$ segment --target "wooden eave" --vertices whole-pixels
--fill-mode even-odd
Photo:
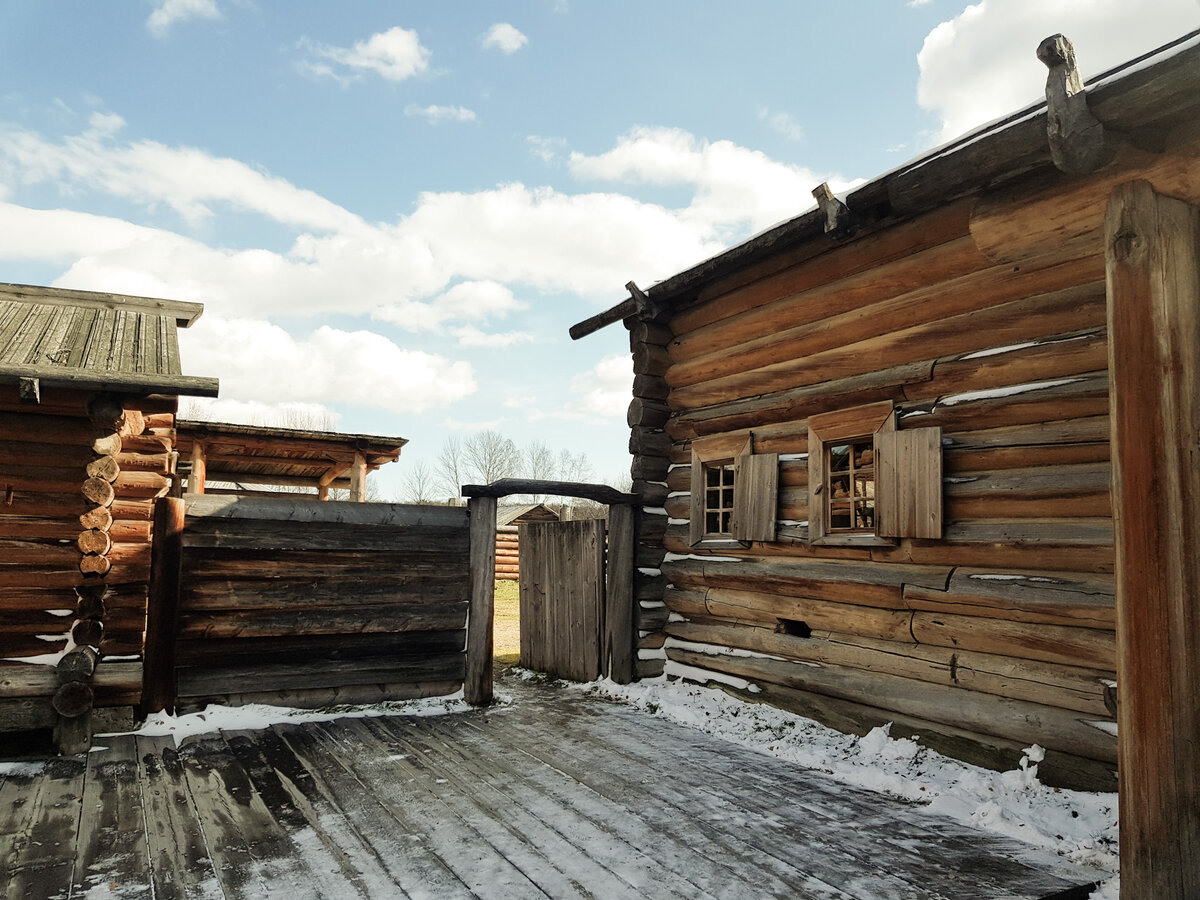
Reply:
[[[149,313],[174,318],[178,327],[190,327],[202,313],[204,308],[202,303],[61,288],[8,283],[0,283],[0,300],[16,300],[44,305],[83,307]]]
[[[1044,179],[1049,184],[1069,179],[1055,168],[1048,143],[1046,102],[1040,102],[974,130],[850,191],[843,199],[853,218],[852,233],[825,233],[826,215],[816,207],[642,291],[630,287],[632,296],[570,328],[576,339],[614,322],[634,316],[658,321],[692,301],[708,285],[786,252],[792,265],[963,198],[1029,179]],[[1200,107],[1200,33],[1199,29],[1153,51],[1093,77],[1087,83],[1089,108],[1107,131],[1130,138],[1134,144],[1153,150],[1172,129],[1191,126]]]
[[[179,420],[176,424],[176,444],[183,464],[189,459],[198,443],[203,445],[207,481],[255,484],[327,486],[344,487],[357,454],[361,454],[369,471],[398,460],[407,442],[405,438]]]

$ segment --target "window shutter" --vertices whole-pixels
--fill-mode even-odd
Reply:
[[[689,532],[689,544],[693,546],[701,541],[705,532],[704,511],[704,477],[703,464],[698,454],[693,450],[691,461],[690,513]]]
[[[936,427],[899,431],[882,431],[875,434],[876,498],[877,534],[882,537],[906,537],[939,539],[942,535],[942,470],[941,429]]]
[[[735,486],[732,536],[738,541],[774,541],[778,498],[778,453],[752,455],[748,450],[735,459]]]

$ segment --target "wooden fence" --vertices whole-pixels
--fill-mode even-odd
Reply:
[[[240,704],[254,702],[306,707],[452,694],[462,687],[469,584],[469,512],[463,508],[236,498],[196,495],[183,500],[162,500],[156,521],[155,554],[146,642],[144,709],[195,708],[211,702]]]

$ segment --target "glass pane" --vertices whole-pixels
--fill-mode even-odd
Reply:
[[[729,533],[731,529],[731,512],[723,512],[721,515],[721,527],[720,531],[723,533]]]
[[[721,469],[718,467],[706,467],[706,482],[707,486],[711,487],[720,486]]]
[[[860,502],[855,504],[855,528],[870,529],[874,529],[874,506],[873,502]]]
[[[706,524],[705,529],[706,533],[716,533],[720,531],[720,517],[719,513],[713,512],[706,513]]]
[[[830,526],[831,530],[843,530],[851,528],[851,510],[848,502],[843,501],[831,505],[830,516]]]
[[[873,442],[863,442],[854,444],[854,465],[856,469],[872,466],[874,462]]]
[[[873,498],[875,494],[874,491],[874,482],[873,477],[869,475],[855,477],[855,492],[854,496],[858,498]]]
[[[706,490],[706,497],[705,501],[706,509],[711,510],[719,509],[720,505],[721,491],[718,487]]]
[[[722,504],[723,508],[732,509],[734,502],[734,494],[733,487],[722,489]]]
[[[846,471],[849,469],[851,447],[848,445],[839,445],[830,447],[829,452],[829,471],[833,472]]]
[[[831,497],[836,498],[849,497],[850,485],[849,476],[844,475],[831,478]]]

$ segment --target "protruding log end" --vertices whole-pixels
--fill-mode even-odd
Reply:
[[[1047,136],[1051,155],[1056,167],[1067,174],[1086,174],[1096,171],[1111,162],[1115,154],[1114,148],[1106,138],[1103,126],[1090,111],[1072,43],[1064,36],[1058,33],[1044,40],[1038,45],[1037,56],[1049,69],[1046,86],[1047,110]]]
[[[850,211],[846,205],[834,195],[828,183],[826,182],[813,189],[812,194],[816,201],[819,208],[825,215],[824,231],[827,233],[845,231],[849,227]]]

